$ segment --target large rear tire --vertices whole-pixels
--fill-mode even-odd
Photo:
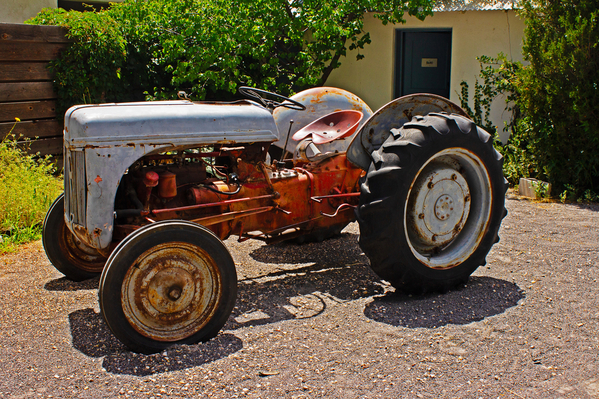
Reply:
[[[507,183],[502,174],[502,156],[493,148],[492,137],[467,118],[456,115],[432,113],[426,116],[418,116],[398,130],[394,130],[380,148],[372,153],[372,163],[361,185],[360,205],[357,212],[360,229],[360,246],[370,260],[372,269],[382,278],[401,290],[412,293],[444,291],[464,282],[481,265],[485,265],[487,253],[499,239],[497,234],[502,220],[507,213],[504,206]]]
[[[96,250],[86,245],[75,237],[66,225],[64,218],[64,194],[61,194],[54,202],[51,206],[44,220],[42,235],[42,241],[45,252],[52,265],[69,279],[75,281],[80,281],[92,278],[98,276],[101,272],[107,259]]]
[[[216,336],[227,320],[235,303],[237,288],[237,279],[234,262],[226,247],[214,234],[204,227],[187,221],[174,220],[154,223],[137,230],[120,243],[110,257],[100,279],[99,294],[100,309],[104,319],[115,336],[134,352],[154,353],[174,344],[191,344],[201,341],[206,341]]]

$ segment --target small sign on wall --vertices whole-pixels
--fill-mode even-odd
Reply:
[[[436,68],[437,66],[437,58],[422,58],[421,63],[421,67],[425,68],[429,67]]]

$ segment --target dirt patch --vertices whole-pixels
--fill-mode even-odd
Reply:
[[[391,397],[452,398],[504,397],[509,398],[599,398],[599,207],[527,202],[511,196],[507,202],[508,213],[500,232],[501,240],[488,256],[487,265],[479,268],[467,284],[446,294],[414,297],[399,294],[373,274],[357,244],[358,226],[352,223],[340,237],[317,244],[265,246],[259,242],[226,241],[239,269],[239,293],[236,308],[219,336],[206,344],[174,347],[152,356],[130,353],[110,334],[98,312],[96,279],[77,284],[66,280],[49,264],[39,242],[28,245],[19,252],[0,257],[0,397],[122,397],[309,398],[387,398]]]

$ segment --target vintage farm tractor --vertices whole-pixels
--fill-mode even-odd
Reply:
[[[477,127],[460,107],[435,95],[412,95],[395,100],[373,113],[359,97],[337,88],[313,88],[288,98],[246,86],[239,91],[251,99],[232,102],[194,102],[187,100],[74,106],[66,112],[64,132],[64,193],[53,204],[44,221],[43,244],[50,262],[69,279],[81,280],[100,275],[99,296],[101,314],[116,337],[134,351],[155,352],[175,343],[193,343],[213,338],[224,325],[234,306],[237,289],[236,265],[222,241],[231,235],[270,243],[291,239],[321,240],[335,234],[357,218],[360,226],[360,244],[376,274],[396,287],[410,292],[443,291],[467,280],[498,239],[497,233],[505,213],[504,196],[507,185],[502,173],[502,160],[489,134]]]

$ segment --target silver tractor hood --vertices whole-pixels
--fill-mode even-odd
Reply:
[[[144,155],[212,144],[274,142],[280,137],[271,112],[254,102],[245,100],[231,103],[196,102],[182,101],[167,101],[73,106],[66,112],[64,133],[65,175],[65,220],[70,230],[87,245],[100,249],[109,247],[112,238],[114,201],[120,180],[130,166]]]

